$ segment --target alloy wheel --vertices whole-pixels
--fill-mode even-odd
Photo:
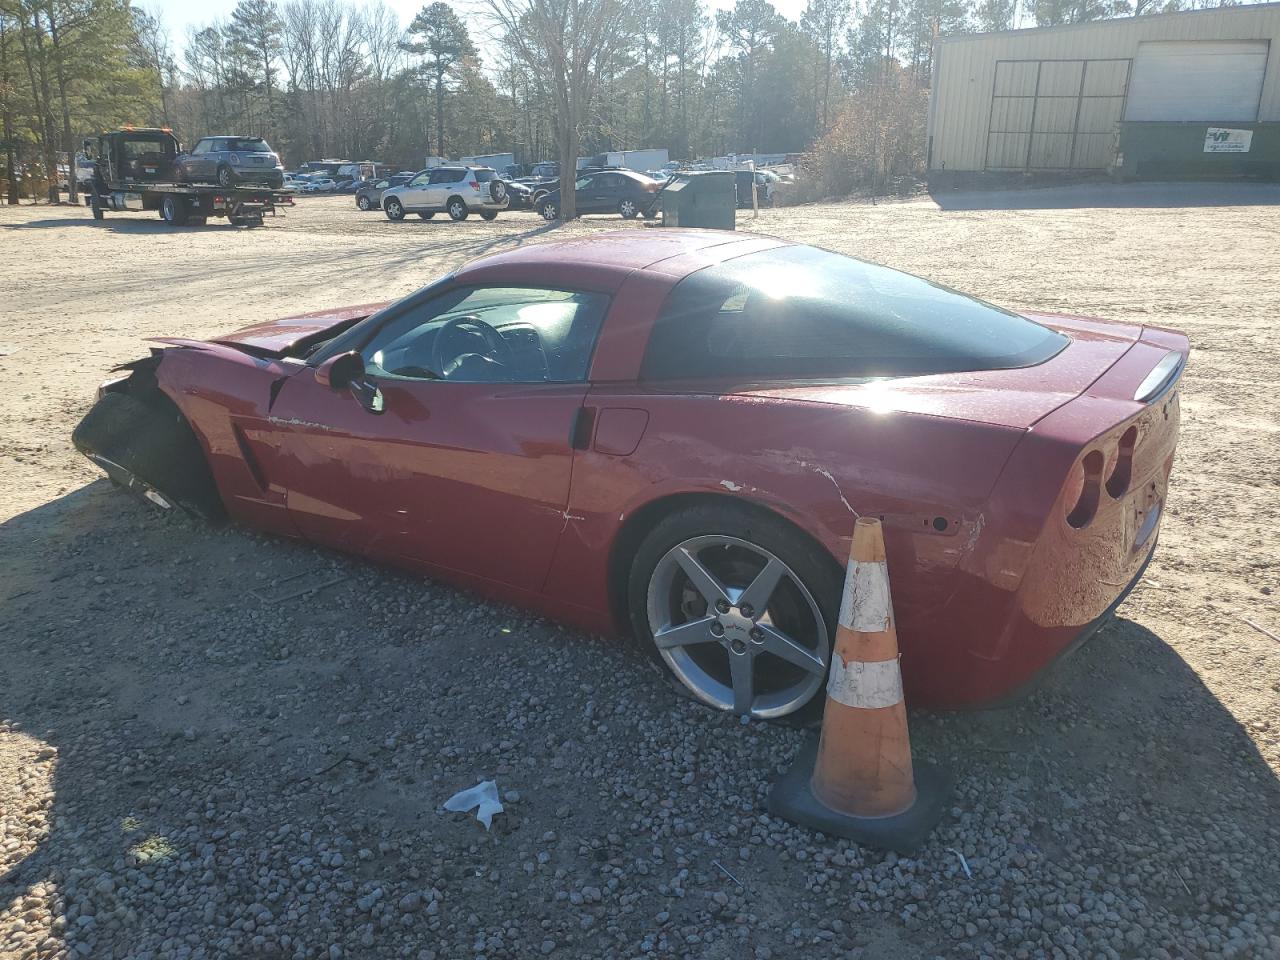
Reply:
[[[623,200],[620,205],[620,213],[623,218],[630,219],[634,218],[638,212],[636,205],[633,200]]]
[[[549,202],[542,205],[541,212],[544,220],[553,221],[557,219],[558,211],[555,204]]]
[[[659,559],[651,576],[647,596],[648,621],[658,652],[677,677],[700,700],[719,709],[761,718],[783,717],[803,707],[819,690],[826,675],[830,653],[829,633],[818,603],[794,571],[773,553],[749,541],[726,535],[702,535],[678,543]]]

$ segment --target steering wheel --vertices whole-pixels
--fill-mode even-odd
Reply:
[[[449,320],[436,333],[432,347],[432,369],[439,371],[441,378],[447,378],[473,359],[476,364],[492,364],[506,369],[513,359],[513,353],[509,344],[497,329],[475,315],[464,315]],[[485,343],[486,353],[482,354],[469,351],[446,356],[445,347],[449,338],[456,338],[457,332],[463,330],[479,334]]]

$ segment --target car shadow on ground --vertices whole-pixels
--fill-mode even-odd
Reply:
[[[458,937],[434,918],[377,927],[353,954],[366,919],[260,880],[319,864],[350,902],[377,882],[393,904],[407,889],[444,888],[449,916],[517,926],[536,945],[564,880],[520,865],[543,840],[557,866],[580,880],[610,857],[649,857],[655,839],[637,827],[631,794],[661,796],[711,838],[749,831],[763,812],[763,787],[808,734],[778,725],[744,724],[673,696],[640,655],[618,642],[574,634],[451,588],[233,527],[213,528],[151,510],[98,481],[0,524],[0,549],[7,575],[0,590],[0,770],[18,774],[0,789],[17,849],[0,850],[0,916],[62,916],[49,942],[103,957],[166,953],[160,942],[200,944],[219,954],[254,951],[251,913],[269,901],[280,929],[346,945],[347,956],[380,957]],[[952,813],[919,857],[937,887],[965,897],[999,885],[983,864],[1021,856],[1046,871],[1101,870],[1100,889],[1142,869],[1146,908],[1188,916],[1231,912],[1215,891],[1235,889],[1229,857],[1214,859],[1238,834],[1252,844],[1278,846],[1268,822],[1280,807],[1280,785],[1244,729],[1173,648],[1139,624],[1120,618],[1066,662],[1033,697],[996,712],[912,716],[916,752],[945,760],[961,779]],[[799,916],[808,908],[810,865],[763,844],[750,861],[732,861],[766,920]],[[672,899],[658,877],[633,877],[635,944],[658,925],[734,925],[733,912],[713,920],[699,897]],[[485,835],[468,819],[439,813],[444,797],[489,775],[526,795]],[[947,935],[862,906],[856,936],[902,938],[901,957],[945,951]],[[672,838],[694,869],[728,853],[692,832]],[[964,831],[987,819],[1010,849],[973,849]],[[681,781],[663,758],[691,752],[710,771]],[[584,926],[573,955],[607,955],[614,947]],[[966,850],[977,881],[964,878],[951,848]],[[526,917],[508,915],[507,891],[528,904]],[[1245,878],[1260,890],[1280,888],[1275,876]],[[759,944],[786,951],[782,937],[761,933]],[[296,586],[335,581],[304,597]],[[1103,818],[1103,840],[1082,830]],[[829,857],[849,847],[817,840]],[[893,864],[870,852],[860,864]],[[576,841],[556,847],[556,831]]]
[[[1280,205],[1280,184],[1236,181],[1230,182],[1189,181],[1184,182],[1090,183],[1005,189],[980,189],[930,190],[930,196],[942,209],[951,211],[1077,209],[1082,208],[1167,208]]]
[[[138,216],[130,219],[107,217],[99,222],[88,216],[81,218],[61,218],[38,220],[14,224],[0,224],[0,230],[17,231],[32,229],[47,229],[89,227],[125,234],[139,235],[163,233],[185,233],[215,229],[250,229],[232,225],[223,219],[211,218],[207,224],[175,226],[158,219],[154,220],[141,220],[141,211]]]

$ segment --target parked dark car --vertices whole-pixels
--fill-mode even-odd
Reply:
[[[182,179],[192,183],[215,183],[225,187],[231,187],[241,183],[263,184],[275,189],[282,188],[284,180],[284,170],[279,158],[263,138],[244,136],[219,136],[204,138],[197,142],[190,152],[179,156],[175,162],[177,173]]]
[[[647,219],[653,218],[659,208],[659,193],[663,184],[641,174],[619,169],[588,173],[579,176],[575,184],[575,205],[577,214],[618,212],[624,219],[633,219],[639,215]],[[539,214],[549,222],[560,216],[560,191],[557,187],[534,200]]]
[[[507,181],[506,186],[510,201],[508,209],[530,210],[534,208],[534,188],[527,184],[515,181]]]
[[[402,185],[412,178],[413,174],[397,174],[391,177],[382,178],[366,182],[355,191],[356,203],[358,208],[363,211],[380,208],[382,192],[391,187]]]

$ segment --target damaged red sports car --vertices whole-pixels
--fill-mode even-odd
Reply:
[[[597,632],[629,632],[702,702],[735,712],[773,718],[821,705],[849,539],[858,515],[883,517],[908,703],[934,707],[976,706],[1013,694],[1100,624],[1140,576],[1154,549],[1178,432],[1177,383],[1189,350],[1185,336],[1168,330],[1056,315],[1018,315],[899,272],[803,245],[725,232],[634,230],[525,247],[483,258],[399,301],[265,322],[206,342],[170,340],[105,384],[73,440],[118,483],[152,500],[416,569]]]

